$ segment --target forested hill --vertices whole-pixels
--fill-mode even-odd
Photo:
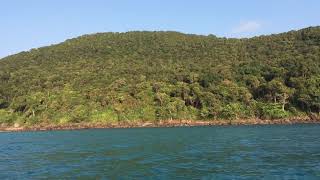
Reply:
[[[320,108],[320,27],[311,27],[302,30],[267,36],[263,36],[246,39],[235,39],[219,38],[213,35],[206,36],[192,35],[175,32],[138,32],[116,33],[100,33],[71,39],[59,44],[32,50],[7,57],[0,60],[0,124],[11,124],[15,122],[30,124],[39,123],[65,123],[86,121],[91,122],[106,122],[144,120],[157,121],[163,119],[205,119],[210,120],[248,118],[255,117],[265,119],[270,119],[304,115],[311,113],[319,114]]]

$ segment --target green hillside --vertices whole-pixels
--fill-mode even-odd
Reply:
[[[213,35],[205,36],[186,34],[175,32],[138,32],[116,33],[101,33],[83,36],[68,40],[60,44],[40,48],[6,57],[0,60],[0,124],[12,124],[16,122],[28,125],[39,123],[108,122],[144,120],[157,121],[163,119],[182,119],[209,120],[251,118],[274,119],[320,112],[320,27],[311,27],[302,30],[267,36],[263,36],[246,39],[235,39],[219,38]]]

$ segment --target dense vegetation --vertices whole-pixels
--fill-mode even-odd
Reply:
[[[0,124],[10,124],[17,122],[26,124],[45,123],[98,122],[111,122],[141,120],[157,121],[163,119],[197,119],[210,120],[248,118],[254,117],[268,119],[305,115],[312,113],[319,114],[320,108],[320,27],[311,27],[304,29],[275,35],[255,37],[248,39],[235,39],[219,38],[213,35],[206,36],[190,35],[174,32],[139,32],[117,33],[101,33],[90,35],[85,35],[59,44],[32,50],[4,58],[0,60]]]

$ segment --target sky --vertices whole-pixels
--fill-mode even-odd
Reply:
[[[316,26],[320,25],[320,0],[314,0],[201,0],[1,0],[0,5],[0,58],[22,51],[58,43],[80,35],[101,32],[123,32],[136,30],[161,31],[169,30],[187,33],[207,35],[212,34],[222,37],[235,37],[240,38],[271,34],[295,30],[311,26]]]

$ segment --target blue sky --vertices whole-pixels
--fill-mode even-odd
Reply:
[[[256,35],[277,33],[312,26],[320,25],[320,0],[314,0],[203,0],[1,0],[0,5],[0,57],[2,57],[25,50],[61,42],[69,38],[75,37],[83,34],[112,31],[121,32],[135,30],[170,30],[198,34],[214,34],[218,36],[231,37],[251,37]]]

